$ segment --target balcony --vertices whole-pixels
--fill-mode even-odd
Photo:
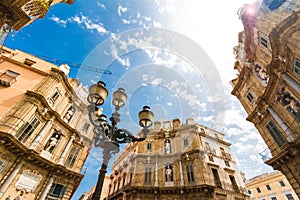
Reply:
[[[16,76],[6,73],[4,73],[0,75],[0,85],[7,87],[8,87],[12,86],[10,85],[16,82]]]
[[[49,2],[45,0],[31,0],[22,7],[22,9],[31,19],[42,18],[45,16],[48,11],[50,7]]]
[[[216,150],[210,147],[206,147],[208,146],[204,147],[204,151],[207,153],[212,155],[216,155]]]
[[[221,153],[221,157],[225,160],[227,160],[231,161],[232,159],[231,154],[227,153]]]

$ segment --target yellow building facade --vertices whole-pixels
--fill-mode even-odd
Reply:
[[[209,200],[249,199],[241,174],[236,164],[230,151],[230,144],[224,140],[224,134],[218,132],[201,125],[195,124],[193,119],[188,119],[186,124],[181,124],[178,118],[172,121],[158,122],[154,122],[154,128],[149,131],[147,139],[141,142],[130,143],[122,150],[115,160],[112,170],[114,170],[110,177],[111,181],[109,185],[107,199],[110,200],[151,200],[155,199],[164,200],[194,199]]]
[[[255,177],[246,181],[246,187],[250,196],[250,200],[299,200],[299,199],[286,178],[282,173],[278,171],[274,171],[274,172],[263,174]]]
[[[50,7],[58,3],[63,2],[67,3],[68,4],[73,4],[75,0],[2,0],[4,1],[0,1],[0,31],[4,25],[6,25],[10,28],[11,28],[17,31],[21,28],[31,23],[37,19],[39,18],[43,18],[47,13]]]
[[[92,144],[93,132],[89,121],[85,102],[87,91],[76,79],[70,79],[66,77],[70,70],[66,64],[59,67],[20,51],[4,48],[1,55],[0,70],[0,158],[0,199],[10,198],[11,199],[19,198],[24,200],[45,199],[53,200],[56,199],[70,199],[84,175],[80,173]]]
[[[267,1],[265,0],[250,4],[245,5],[238,11],[244,27],[244,31],[238,34],[239,44],[234,49],[236,60],[234,68],[238,71],[238,77],[232,81],[233,88],[232,94],[236,96],[248,114],[247,120],[253,123],[257,128],[268,147],[265,151],[261,153],[265,163],[282,172],[286,177],[294,189],[298,196],[300,196],[300,91],[300,33],[299,29],[300,25],[300,1]]]

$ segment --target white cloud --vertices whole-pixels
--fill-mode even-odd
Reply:
[[[106,6],[105,5],[100,3],[101,2],[97,2],[97,5],[102,8],[105,9],[106,9]]]
[[[69,23],[77,23],[79,26],[92,32],[95,31],[102,35],[107,33],[110,32],[106,30],[104,26],[101,22],[97,22],[92,20],[87,16],[85,16],[81,14],[80,16],[76,15],[68,18],[64,20],[62,20],[55,16],[53,16],[49,19],[64,27]]]
[[[122,7],[120,4],[118,7],[117,13],[118,11],[118,16],[121,16],[123,12],[124,13],[128,11],[128,8],[126,7]]]

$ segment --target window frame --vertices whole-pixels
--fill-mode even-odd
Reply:
[[[151,185],[152,169],[151,167],[145,167],[144,178],[144,184],[147,185]]]
[[[7,69],[6,71],[0,74],[0,85],[6,86],[10,87],[11,85],[12,84],[16,82],[17,80],[17,78],[20,74],[11,70]]]
[[[188,164],[190,165],[186,165],[186,169],[187,179],[189,183],[194,183],[195,181],[194,171],[193,166],[192,164]]]
[[[274,120],[269,120],[265,125],[266,130],[267,130],[277,145],[280,147],[284,146],[287,142],[286,138],[284,136],[281,132],[279,128],[277,126],[275,122],[272,121]]]
[[[66,164],[65,162],[66,167],[71,168],[73,168],[76,160],[79,154],[80,150],[81,149],[77,146],[73,146],[66,160]]]
[[[31,136],[41,123],[41,121],[35,116],[33,116],[31,120],[24,123],[19,129],[16,134],[16,137],[20,142],[25,143],[28,139]],[[27,131],[26,133],[24,132]],[[22,139],[21,137],[22,135]]]
[[[299,76],[300,76],[300,59],[296,57],[294,60],[293,72]]]

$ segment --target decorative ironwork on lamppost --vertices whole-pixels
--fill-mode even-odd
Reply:
[[[108,95],[108,91],[104,82],[100,81],[96,84],[92,85],[89,89],[88,102],[91,104],[88,106],[89,118],[91,122],[94,126],[94,146],[103,148],[103,160],[101,168],[99,172],[98,178],[95,190],[92,197],[92,200],[99,200],[100,198],[108,163],[112,155],[119,152],[119,145],[123,143],[137,142],[145,140],[149,131],[148,128],[152,126],[154,115],[149,106],[144,106],[142,110],[138,114],[139,120],[139,124],[142,128],[143,137],[136,137],[126,129],[117,128],[117,124],[121,121],[119,112],[120,108],[124,106],[127,99],[127,96],[124,89],[120,88],[113,93],[112,99],[112,103],[115,107],[115,110],[110,118],[110,123],[106,120],[106,115],[102,114],[102,109],[100,106],[104,103],[106,98]]]

